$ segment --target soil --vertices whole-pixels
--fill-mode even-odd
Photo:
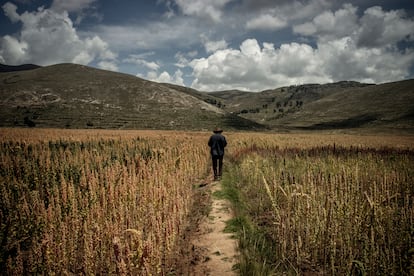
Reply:
[[[215,198],[212,194],[216,191],[222,190],[220,181],[205,181],[201,184],[197,184],[196,188],[193,209],[189,218],[189,224],[180,242],[179,249],[173,261],[174,265],[168,275],[238,275],[234,268],[237,263],[237,242],[232,233],[225,233],[224,229],[226,225],[226,221],[230,220],[233,216],[230,204],[227,200]]]

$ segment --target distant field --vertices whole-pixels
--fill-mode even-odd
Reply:
[[[128,274],[132,275],[167,274],[174,265],[171,256],[177,252],[177,240],[183,234],[193,201],[194,185],[211,173],[207,142],[210,132],[85,130],[26,129],[0,129],[0,239],[2,244],[0,255],[0,270],[8,274]],[[246,275],[252,272],[276,272],[342,274],[408,274],[413,267],[413,254],[412,227],[414,219],[414,140],[412,136],[367,136],[357,135],[238,133],[225,133],[229,144],[225,160],[226,171],[222,182],[235,199],[236,218],[246,223],[236,223],[241,248],[240,271]],[[254,240],[252,234],[261,240]]]

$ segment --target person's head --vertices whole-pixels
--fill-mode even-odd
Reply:
[[[217,127],[212,131],[215,133],[222,133],[223,131],[221,128]]]

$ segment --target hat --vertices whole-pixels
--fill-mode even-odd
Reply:
[[[218,127],[217,127],[212,131],[215,133],[220,133],[224,131],[220,128]]]

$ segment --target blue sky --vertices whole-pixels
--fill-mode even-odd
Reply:
[[[414,0],[352,0],[348,1],[330,0],[122,0],[11,0],[0,2],[0,63],[13,65],[32,63],[45,66],[58,63],[71,62],[130,74],[154,81],[175,83],[203,91],[235,89],[250,91],[260,91],[290,85],[309,83],[326,83],[344,80],[378,83],[414,78]]]

